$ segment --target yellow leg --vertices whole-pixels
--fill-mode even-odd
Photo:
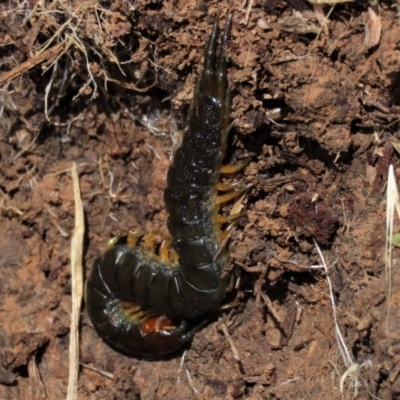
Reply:
[[[175,251],[171,246],[172,240],[172,238],[166,238],[168,239],[164,239],[160,246],[159,252],[159,256],[163,262],[169,262],[178,263],[179,259],[179,257]]]
[[[235,287],[238,280],[238,277],[236,280],[234,275],[233,272],[230,276],[228,285],[227,290],[228,293],[232,292]]]
[[[111,239],[110,239],[108,243],[107,244],[107,250],[111,248],[117,243],[120,238],[119,237],[115,237]]]
[[[244,192],[244,190],[240,190],[240,191],[231,192],[220,196],[217,196],[217,204],[222,204],[227,202],[235,198],[239,195]]]
[[[233,221],[235,222],[230,223],[224,230],[220,232],[220,239],[222,243],[231,233],[234,226],[236,225],[237,221]],[[240,216],[242,216],[241,214]]]
[[[219,191],[225,192],[232,191],[236,190],[239,186],[239,188],[244,185],[244,182],[242,181],[233,181],[235,182],[228,183],[218,182],[216,185],[216,189]]]
[[[175,250],[172,248],[170,248],[170,257],[171,261],[177,264],[179,261],[179,257]]]
[[[243,160],[235,164],[233,164],[223,165],[221,168],[221,173],[223,174],[227,174],[236,173],[244,168],[248,165],[249,161],[248,158],[247,160]]]
[[[155,238],[158,236],[160,236],[160,233],[156,231],[152,231],[154,232],[147,233],[143,238],[145,247],[150,251],[153,253],[155,253]]]
[[[137,246],[139,239],[145,235],[145,232],[143,231],[132,231],[128,233],[127,238],[127,245],[131,247],[137,247]]]
[[[213,309],[216,313],[217,312],[228,310],[237,307],[241,304],[239,301],[235,301],[237,302],[232,302],[224,304],[221,305]]]
[[[163,262],[168,262],[170,261],[170,247],[172,239],[170,238],[163,240],[160,246],[159,252],[159,256]]]
[[[256,184],[252,183],[249,183],[245,185],[240,187],[239,187],[233,192],[226,193],[220,196],[217,196],[216,203],[219,205],[223,203],[227,202],[237,197],[247,190],[254,186]]]
[[[222,216],[224,215],[217,215],[217,216],[216,220],[217,224],[222,224],[234,221],[246,215],[245,211],[241,213],[238,213],[230,215]]]

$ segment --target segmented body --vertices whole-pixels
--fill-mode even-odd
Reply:
[[[181,147],[177,151],[172,165],[168,172],[167,185],[164,197],[168,218],[168,229],[172,238],[172,247],[179,257],[179,264],[161,260],[156,256],[139,248],[122,243],[114,245],[102,256],[96,260],[86,286],[86,302],[89,315],[98,333],[113,346],[126,353],[134,355],[155,355],[173,352],[181,345],[191,340],[199,325],[188,328],[187,321],[200,317],[221,304],[226,295],[229,276],[223,277],[223,269],[227,263],[227,249],[221,249],[221,225],[216,222],[220,206],[217,200],[217,187],[229,129],[230,107],[230,95],[227,83],[225,55],[226,42],[230,31],[232,19],[229,15],[219,54],[216,56],[218,29],[216,23],[211,34],[203,69],[197,84],[188,117],[188,124]]]
[[[95,260],[90,276],[86,284],[85,300],[89,315],[99,335],[114,347],[127,354],[148,356],[166,354],[172,352],[192,338],[187,335],[186,323],[182,321],[178,327],[170,331],[163,329],[176,324],[170,319],[159,316],[168,314],[156,306],[164,308],[164,304],[168,304],[169,293],[166,289],[172,283],[178,269],[175,265],[171,265],[155,260],[152,254],[145,252],[139,248],[129,246],[125,244],[117,244],[109,249],[99,258]],[[158,310],[154,313],[147,310]]]

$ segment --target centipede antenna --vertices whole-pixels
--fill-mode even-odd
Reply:
[[[199,79],[203,80],[202,84],[209,88],[214,86],[213,78],[215,65],[215,58],[217,42],[218,34],[218,19],[214,24],[212,32],[208,43],[207,50],[204,61],[204,65],[202,73]]]
[[[202,69],[200,72],[198,80],[197,80],[193,95],[193,99],[192,100],[188,111],[187,118],[186,118],[188,122],[191,120],[194,110],[196,107],[197,101],[199,96],[198,96],[200,92],[200,88],[202,84],[203,81],[202,80],[204,68],[202,68]]]
[[[218,20],[214,24],[212,32],[209,39],[203,65],[198,78],[193,95],[193,99],[190,105],[187,117],[187,121],[190,121],[197,102],[201,91],[201,87],[204,85],[209,88],[214,86],[212,81],[214,72],[215,54],[216,47],[217,43],[218,31]]]
[[[226,52],[227,44],[232,26],[232,21],[233,13],[230,13],[227,18],[225,29],[222,38],[221,43],[220,50],[218,54],[217,67],[217,80],[216,85],[218,89],[218,95],[221,100],[225,94],[226,89],[227,85],[226,66],[226,55],[225,57]]]

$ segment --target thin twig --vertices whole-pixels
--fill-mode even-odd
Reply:
[[[226,324],[223,321],[220,326],[232,351],[233,355],[235,360],[239,362],[240,360],[239,352],[238,351],[235,345],[231,336],[228,331]]]
[[[266,306],[275,319],[279,324],[280,325],[282,324],[282,320],[274,308],[272,303],[270,299],[266,294],[262,293],[261,292],[261,296]]]
[[[31,390],[32,398],[36,400],[45,400],[48,398],[43,383],[38,366],[36,360],[36,356],[34,355],[28,360],[28,371]]]
[[[80,365],[86,368],[98,373],[99,374],[104,376],[110,379],[114,379],[114,374],[111,373],[107,371],[91,366],[87,364],[81,363],[80,364]]]
[[[19,65],[10,71],[5,72],[0,75],[0,86],[10,81],[26,72],[30,69],[45,61],[52,59],[55,56],[59,54],[63,51],[66,44],[65,42],[61,42],[47,50],[40,52],[33,57],[29,59],[23,63]]]

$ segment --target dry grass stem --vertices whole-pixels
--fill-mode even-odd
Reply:
[[[177,386],[179,383],[180,385],[180,374],[184,368],[184,362],[186,357],[187,351],[188,350],[185,350],[182,355],[179,366],[176,376],[177,376],[176,381]]]
[[[354,399],[358,396],[359,391],[358,390],[362,385],[369,395],[369,397],[380,400],[370,392],[367,386],[367,383],[361,375],[361,369],[371,366],[371,362],[367,361],[361,364],[354,362],[347,346],[345,342],[338,323],[336,307],[332,283],[329,275],[328,268],[323,255],[316,241],[314,241],[316,248],[321,260],[325,273],[325,278],[329,288],[329,297],[331,301],[335,330],[336,339],[341,356],[346,369],[340,378],[339,388],[343,396],[344,392],[346,379],[350,379],[350,383],[348,387],[354,389]]]
[[[327,23],[327,19],[325,16],[322,6],[319,4],[313,4],[314,11],[318,21],[319,22],[324,33],[324,34],[328,36],[329,35],[329,31]]]
[[[367,49],[377,46],[379,44],[381,35],[382,28],[382,24],[380,12],[378,5],[373,7],[370,6],[367,13],[365,17],[365,33],[364,44]]]
[[[20,216],[24,214],[23,211],[22,211],[17,208],[10,205],[11,201],[8,194],[6,193],[0,188],[0,209],[6,210],[4,211],[10,210],[14,211],[16,214]]]
[[[335,329],[335,333],[337,340],[339,349],[344,363],[347,367],[354,363],[346,344],[344,340],[338,324],[337,317],[336,307],[332,284],[329,274],[328,268],[325,261],[324,257],[316,241],[314,241],[316,248],[321,260],[325,273],[326,277],[325,277],[328,284],[329,290],[329,297],[331,301],[332,310],[333,314]]]
[[[84,217],[83,204],[81,198],[79,184],[79,180],[76,163],[73,161],[72,170],[72,175],[74,195],[75,205],[75,227],[71,242],[71,260],[72,304],[70,341],[69,354],[69,379],[67,396],[67,400],[78,400],[78,385],[79,363],[79,320],[83,294],[83,283],[82,262],[83,250],[84,228]]]
[[[393,165],[390,165],[388,170],[387,191],[386,220],[385,260],[385,271],[387,286],[387,304],[386,327],[386,332],[389,332],[390,301],[392,294],[392,250],[393,244],[392,244],[394,220],[395,209],[396,210],[398,218],[400,218],[400,202]]]
[[[97,373],[110,379],[114,379],[114,374],[111,373],[107,371],[100,369],[97,368],[89,365],[88,364],[80,363],[80,365]]]
[[[253,5],[254,0],[249,0],[246,10],[245,16],[241,22],[243,25],[247,26],[249,19],[250,15]],[[247,0],[245,0],[241,8],[243,9],[245,5],[247,2]]]
[[[190,374],[189,370],[185,368],[185,371],[188,381],[190,387],[196,395],[200,393],[199,392],[195,386],[194,387],[193,381]]]

